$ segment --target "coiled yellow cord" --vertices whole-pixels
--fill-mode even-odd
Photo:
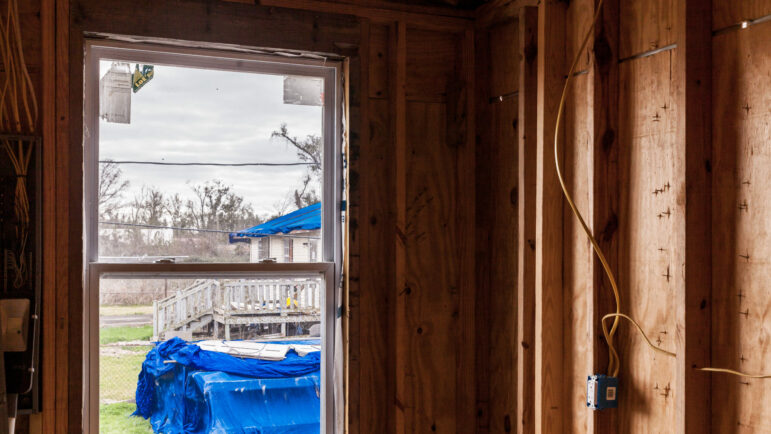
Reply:
[[[638,323],[632,318],[620,312],[620,293],[613,273],[603,253],[591,231],[585,222],[566,187],[560,167],[559,150],[559,129],[569,87],[573,74],[583,52],[596,25],[604,0],[600,0],[590,26],[579,49],[576,54],[566,78],[560,101],[556,119],[554,138],[554,148],[555,166],[561,188],[565,198],[591,243],[594,250],[610,282],[616,305],[616,312],[603,316],[601,321],[604,337],[609,348],[609,356],[608,375],[618,377],[620,369],[620,359],[613,343],[613,338],[620,318],[624,318],[632,323],[640,333],[649,347],[670,357],[676,357],[675,353],[663,349],[654,345]],[[698,369],[703,371],[729,374],[747,378],[766,379],[771,378],[770,374],[753,375],[729,369],[705,367]],[[612,328],[608,330],[605,321],[610,318],[614,318]]]

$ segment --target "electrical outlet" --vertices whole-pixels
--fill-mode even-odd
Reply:
[[[600,374],[596,374],[587,377],[587,407],[594,410],[598,410],[617,407],[618,378]]]

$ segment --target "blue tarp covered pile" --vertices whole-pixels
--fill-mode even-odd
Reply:
[[[149,419],[155,433],[218,433],[299,434],[320,433],[320,352],[312,352],[302,357],[291,349],[283,361],[269,361],[239,358],[222,353],[202,350],[196,345],[177,338],[156,345],[148,354],[139,375],[136,393],[137,410],[135,414]],[[301,342],[318,345],[318,340]]]

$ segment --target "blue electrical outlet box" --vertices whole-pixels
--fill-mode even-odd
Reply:
[[[595,374],[587,377],[587,407],[597,410],[612,408],[617,408],[617,400],[618,378],[599,374]]]

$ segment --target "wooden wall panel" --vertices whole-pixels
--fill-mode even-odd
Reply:
[[[493,229],[492,225],[492,210],[490,206],[481,206],[490,202],[491,183],[494,177],[489,169],[492,163],[491,151],[494,145],[492,126],[492,110],[493,106],[490,102],[490,75],[493,68],[490,57],[490,32],[484,28],[476,28],[475,32],[476,108],[475,113],[476,119],[475,172],[476,200],[476,243],[475,247],[476,287],[476,329],[485,332],[477,333],[475,359],[476,366],[489,366],[490,327],[489,316],[491,305],[488,301],[490,296],[491,261],[490,242]],[[485,370],[478,369],[476,375],[476,433],[485,434],[490,432],[490,377]]]
[[[605,0],[594,30],[592,45],[593,53],[591,97],[593,132],[593,151],[591,156],[592,190],[590,221],[592,231],[611,269],[618,275],[618,227],[619,191],[624,187],[619,185],[618,168],[620,145],[618,134],[619,98],[619,0]],[[590,308],[590,340],[594,343],[588,357],[592,373],[607,373],[610,352],[602,335],[601,320],[604,315],[615,310],[615,301],[609,280],[598,257],[595,255],[592,265],[593,278],[592,301]],[[588,433],[611,434],[618,432],[617,417],[618,410],[611,411],[593,412],[589,417]]]
[[[450,88],[457,85],[454,76],[458,63],[459,35],[449,33],[417,29],[413,29],[408,32],[407,51],[407,63],[408,79],[406,85],[406,98],[412,101],[445,102]]]
[[[357,240],[360,246],[359,265],[364,261],[365,267],[359,266],[357,304],[353,305],[352,329],[358,328],[359,337],[356,349],[352,349],[351,364],[356,359],[359,367],[358,380],[351,385],[358,385],[355,396],[353,391],[350,398],[351,407],[358,409],[358,420],[352,420],[358,430],[359,426],[380,432],[387,432],[393,413],[389,397],[393,395],[394,382],[389,380],[394,374],[391,362],[390,337],[392,330],[388,307],[392,302],[394,279],[394,185],[393,160],[394,152],[388,82],[390,53],[388,44],[390,28],[386,26],[371,25],[369,35],[368,95],[359,156],[357,176],[361,194]],[[365,258],[382,258],[375,262],[369,262]]]
[[[587,433],[589,412],[586,407],[586,377],[592,373],[587,354],[593,349],[590,334],[591,321],[588,317],[592,300],[592,268],[593,252],[584,232],[574,215],[565,207],[563,237],[563,277],[564,281],[563,352],[563,415],[566,432]],[[590,76],[585,74],[576,77],[572,82],[567,102],[565,116],[565,146],[562,166],[566,183],[576,205],[583,214],[587,215],[591,208],[591,176],[590,165],[593,146],[591,115],[588,104]]]
[[[643,1],[638,0],[634,1],[624,1],[620,2],[620,46],[620,59],[675,43],[676,38],[675,25],[675,0],[655,0]]]
[[[489,264],[489,288],[486,295],[479,295],[478,303],[485,305],[486,329],[478,334],[478,341],[486,339],[486,375],[489,379],[488,402],[488,422],[490,432],[510,432],[515,425],[517,404],[516,399],[517,383],[516,374],[517,356],[517,248],[518,162],[517,131],[518,101],[516,94],[519,84],[518,26],[516,21],[510,20],[489,28],[490,68],[488,79],[483,82],[484,96],[478,105],[486,105],[487,117],[477,130],[489,130],[481,136],[489,135],[489,145],[484,151],[487,155],[486,166],[478,169],[479,176],[485,175],[488,179],[484,196],[477,195],[477,207],[488,214],[489,234],[484,248],[487,252]]]
[[[566,23],[566,58],[568,62],[572,62],[583,41],[583,39],[593,18],[594,7],[593,0],[575,0],[570,2],[570,6],[567,10]],[[579,73],[587,71],[591,62],[591,53],[588,46],[586,47],[574,71]]]
[[[489,89],[488,97],[493,98],[503,96],[511,97],[514,92],[518,90],[518,77],[519,73],[518,62],[518,37],[516,21],[511,20],[495,26],[489,29],[489,38],[491,62]]]
[[[563,220],[563,285],[564,291],[563,324],[563,400],[562,404],[565,432],[587,433],[591,414],[586,407],[586,378],[592,371],[588,354],[592,351],[590,307],[593,300],[592,293],[593,276],[592,271],[593,251],[580,224],[565,202]],[[568,93],[564,115],[565,135],[562,167],[567,187],[576,205],[587,219],[591,211],[592,185],[591,166],[593,147],[593,131],[591,105],[591,76],[586,73],[590,65],[591,53],[587,46],[579,61]],[[592,0],[572,1],[566,16],[567,62],[573,61],[591,23],[594,9]]]
[[[675,352],[678,333],[673,313],[678,285],[683,281],[682,252],[684,243],[683,234],[677,231],[676,220],[683,217],[685,186],[683,176],[683,162],[675,146],[675,128],[677,124],[675,91],[671,79],[676,60],[674,50],[620,64],[619,141],[622,147],[619,158],[619,182],[622,187],[619,219],[620,235],[620,267],[618,274],[621,291],[622,311],[635,319],[655,343]],[[675,421],[676,395],[681,392],[674,389],[676,378],[675,359],[654,352],[646,346],[641,336],[627,323],[622,323],[616,340],[621,359],[619,403],[619,432],[631,433],[669,432]]]
[[[535,227],[536,214],[535,209],[537,182],[536,178],[537,164],[537,93],[538,9],[534,7],[523,7],[519,13],[519,47],[520,65],[518,99],[518,195],[518,235],[517,246],[518,252],[517,285],[517,404],[516,433],[529,434],[535,432],[535,269],[535,248],[536,244]]]
[[[771,181],[771,149],[768,141],[771,136],[771,54],[767,46],[771,37],[771,22],[714,36],[712,73],[713,81],[713,226],[712,365],[754,373],[771,373],[771,344],[768,338],[771,333],[771,300],[768,289],[771,276],[771,207],[771,192],[767,187]],[[771,381],[748,379],[720,374],[712,374],[712,432],[771,432]],[[715,2],[717,11],[732,7],[732,2]]]
[[[553,146],[555,135],[554,127],[566,69],[565,27],[566,5],[562,1],[550,0],[539,3],[538,18],[537,147],[536,180],[535,261],[535,431],[541,433],[563,433],[562,405],[563,401],[562,391],[564,382],[563,372],[563,310],[564,302],[563,279],[563,199],[554,167],[554,155]]]
[[[400,115],[404,120],[404,142],[397,136],[397,271],[403,259],[404,275],[397,298],[396,319],[399,328],[396,346],[397,410],[397,430],[411,432],[474,430],[474,384],[474,315],[476,307],[474,293],[474,208],[464,204],[474,202],[474,168],[473,103],[473,33],[448,34],[408,28],[397,36],[397,81],[397,92],[404,86],[404,94],[396,102],[397,130]]]
[[[771,0],[732,1],[712,1],[713,17],[713,30],[722,29],[729,26],[737,24],[744,20],[751,20],[760,18],[765,16],[771,14]]]

